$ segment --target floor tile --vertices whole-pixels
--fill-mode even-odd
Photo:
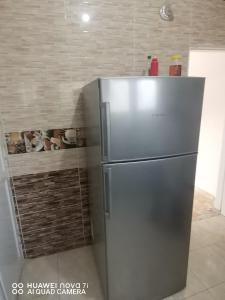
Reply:
[[[225,251],[225,241],[219,241],[216,243],[214,244],[219,247],[224,253]]]
[[[216,216],[211,218],[199,221],[193,222],[192,225],[191,237],[190,250],[194,250],[199,249],[206,246],[212,245],[220,241],[224,241],[225,243],[225,218],[220,216]]]
[[[195,193],[194,197],[193,210],[193,218],[194,222],[196,220],[206,219],[215,216],[219,214],[219,212],[214,206],[214,197],[212,196],[210,196],[203,192],[199,190],[196,190]]]
[[[49,295],[50,296],[41,296],[36,298],[36,297],[31,300],[58,300],[59,298],[59,296],[53,295],[55,296],[51,295],[53,296]]]
[[[218,237],[225,240],[225,224],[224,217],[220,216],[216,216],[211,218],[199,221],[200,226],[204,229],[211,233],[215,234]]]
[[[217,219],[221,224],[225,225],[225,216],[223,215],[219,215]]]
[[[208,232],[206,229],[202,228],[201,224],[198,224],[202,221],[197,221],[192,224],[191,237],[190,244],[190,248],[191,252],[193,250],[200,249],[203,247],[209,246],[214,244],[219,241],[219,238],[212,233]]]
[[[77,300],[103,300],[99,281],[95,263],[91,247],[86,247],[77,249],[59,254],[59,282],[67,282],[71,283],[73,282],[84,283],[88,283],[89,287],[86,290],[86,295],[75,295],[77,296],[63,295],[59,298],[63,300],[74,298],[76,297]]]
[[[203,291],[205,292],[202,292],[191,297],[187,298],[187,300],[215,300],[210,294],[208,291]],[[222,300],[221,298],[220,300]]]
[[[194,273],[208,288],[212,287],[225,281],[225,255],[224,251],[220,247],[216,245],[212,245],[199,250],[195,250],[190,253],[189,263],[189,267],[190,271]]]
[[[187,285],[185,289],[180,292],[169,297],[165,298],[165,300],[181,300],[191,296],[207,289],[207,288],[200,280],[195,274],[190,271],[188,273],[187,281]]]
[[[213,297],[216,300],[221,300],[225,299],[225,283],[222,284],[210,289],[209,292]]]
[[[59,296],[61,297],[58,299],[62,300],[72,300],[70,299],[79,300],[106,300],[101,297],[103,296],[97,296],[93,294],[88,293],[90,294],[86,295],[77,295],[75,296],[69,295]],[[40,300],[42,300],[41,298]]]
[[[25,260],[25,263],[22,275],[22,279],[20,280],[24,283],[25,287],[27,283],[46,283],[44,282],[51,283],[58,283],[58,264],[57,255],[49,255],[51,256],[46,256],[38,258]],[[24,289],[24,294],[20,299],[24,299],[37,298],[37,295],[27,295],[27,291],[28,290]],[[44,296],[40,296],[42,300]]]
[[[20,295],[18,299],[19,300],[27,300],[29,299],[34,300],[59,300],[59,295],[38,295],[40,296],[36,295]]]

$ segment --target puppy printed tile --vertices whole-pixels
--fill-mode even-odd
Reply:
[[[38,130],[8,133],[5,135],[7,143],[8,149],[8,153],[10,154],[29,153],[33,152],[52,151],[66,149],[82,147],[86,147],[85,128],[68,128],[64,129],[58,129]]]
[[[12,132],[10,133],[6,133],[5,136],[8,150],[8,154],[15,154],[26,153],[26,148],[25,143],[24,136],[23,132]]]
[[[26,152],[28,153],[33,152],[39,152],[44,151],[44,146],[41,131],[37,130],[35,131],[27,131],[23,132],[24,136],[25,144],[26,148]]]

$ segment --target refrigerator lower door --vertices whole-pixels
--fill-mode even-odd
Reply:
[[[186,283],[192,211],[196,156],[192,155],[148,161],[105,165],[103,170],[105,183],[105,206],[107,269],[108,283],[108,300],[152,300],[161,299],[174,293],[184,288]]]

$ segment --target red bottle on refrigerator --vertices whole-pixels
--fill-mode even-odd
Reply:
[[[157,57],[154,57],[151,62],[151,67],[149,71],[149,75],[152,76],[158,76],[158,61]]]

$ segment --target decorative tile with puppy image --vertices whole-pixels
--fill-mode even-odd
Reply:
[[[42,137],[41,131],[37,130],[35,131],[27,131],[23,132],[24,134],[24,138],[25,142],[26,150],[27,153],[34,152],[39,152],[44,151],[44,147]]]
[[[26,153],[26,148],[25,143],[24,136],[23,132],[12,132],[10,133],[6,133],[5,136],[8,150],[8,154],[15,154]]]
[[[64,129],[58,129],[38,130],[18,132],[9,133],[5,134],[8,148],[8,153],[11,154],[26,153],[48,151],[52,151],[64,149],[77,148],[82,147],[86,147],[85,128],[68,128]]]
[[[52,151],[56,150],[65,149],[64,144],[63,146],[62,138],[64,135],[64,129],[49,129],[51,130],[42,131],[42,137],[45,151]]]
[[[71,128],[69,129],[55,129],[44,131],[42,131],[42,135],[44,147],[45,152],[46,151],[58,150],[62,149],[75,148],[76,146],[76,129]]]
[[[77,140],[76,129],[70,128],[69,129],[65,129],[64,133],[64,137],[63,135],[62,139],[64,146],[66,149],[71,148],[76,148],[77,146]]]

